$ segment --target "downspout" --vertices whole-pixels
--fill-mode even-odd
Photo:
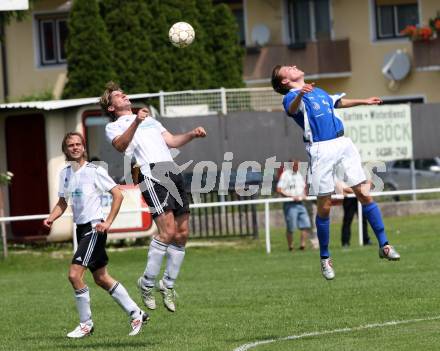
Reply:
[[[6,49],[5,40],[5,24],[1,22],[0,29],[0,46],[1,52],[2,72],[2,76],[3,96],[3,100],[5,103],[9,94],[8,80],[7,65]]]

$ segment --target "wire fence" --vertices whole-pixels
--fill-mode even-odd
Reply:
[[[270,217],[270,205],[276,203],[290,202],[291,198],[266,198],[264,199],[254,199],[235,201],[228,201],[205,203],[198,203],[189,205],[191,209],[216,208],[214,207],[224,208],[227,206],[232,206],[253,205],[264,204],[265,218],[265,234],[266,252],[269,254],[271,250]],[[18,216],[12,217],[0,217],[0,227],[2,231],[1,235],[3,243],[3,257],[7,257],[7,248],[5,222],[22,221],[40,219],[44,219],[48,217],[48,213],[43,215]],[[440,188],[431,188],[427,189],[420,189],[393,191],[373,192],[370,194],[374,197],[388,196],[435,193],[440,193]],[[363,246],[362,208],[362,205],[358,201],[358,229],[359,245]],[[148,209],[142,208],[141,209],[120,211],[120,213],[127,213],[148,212]],[[343,199],[344,195],[333,195],[332,199]],[[316,196],[309,196],[304,200],[309,201],[316,200]],[[73,230],[74,248],[75,246],[75,230]],[[354,197],[354,194],[349,194],[348,197]],[[66,214],[62,216],[72,216],[72,214]],[[131,233],[126,233],[129,238]]]
[[[272,88],[268,87],[260,88],[226,89],[222,88],[209,90],[194,90],[175,92],[161,92],[156,95],[159,99],[160,116],[167,117],[202,116],[221,114],[225,115],[229,112],[246,111],[278,111],[282,109],[282,96],[274,92]]]

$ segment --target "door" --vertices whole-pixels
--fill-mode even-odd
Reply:
[[[44,214],[49,213],[49,209],[46,146],[45,135],[45,123],[44,116],[40,114],[33,114],[31,115],[11,116],[6,119],[5,127],[6,135],[6,149],[8,170],[14,174],[10,188],[9,196],[10,215],[15,216]],[[47,234],[43,229],[41,224],[43,220],[28,221],[12,222],[11,225],[14,239],[35,239]]]

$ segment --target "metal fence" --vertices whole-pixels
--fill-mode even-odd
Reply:
[[[256,204],[246,204],[235,206],[227,205],[208,208],[199,208],[197,203],[194,204],[192,193],[188,193],[192,207],[190,225],[190,238],[208,238],[233,237],[243,237],[250,236],[256,238],[258,237],[258,225]],[[242,201],[249,198],[241,196],[234,191],[229,191],[228,195],[220,195],[216,192],[197,194],[197,198],[201,199],[203,203],[217,203]],[[255,199],[257,195],[253,195],[250,199]]]
[[[281,110],[282,96],[274,92],[272,88],[268,87],[260,88],[227,89],[223,88],[208,90],[192,90],[176,92],[160,92],[154,95],[159,98],[159,103],[160,115],[163,117],[171,117],[224,114],[225,116],[228,112],[245,111],[277,111]]]
[[[270,215],[270,204],[288,202],[292,200],[288,198],[267,198],[263,199],[252,199],[237,201],[227,201],[191,204],[190,207],[192,210],[197,209],[201,209],[220,208],[220,210],[229,206],[236,207],[244,206],[246,205],[255,206],[259,204],[264,204],[265,220],[265,233],[266,251],[269,255],[271,251]],[[16,221],[34,220],[47,218],[48,214],[44,215],[37,215],[8,217],[0,217],[0,222],[2,230],[1,236],[4,241],[3,254],[5,258],[7,254],[6,233],[4,223]],[[374,197],[386,196],[405,195],[417,194],[440,193],[440,188],[429,188],[431,189],[407,190],[395,191],[373,192],[370,194]],[[359,241],[359,245],[363,246],[362,219],[362,206],[358,201],[358,219]],[[120,211],[120,213],[126,213],[148,211],[147,209],[138,209],[140,210]],[[316,196],[308,196],[305,201],[316,200]],[[342,199],[343,195],[333,195],[332,198],[337,199]],[[352,194],[348,197],[355,197]],[[129,232],[126,237],[130,237]],[[62,216],[70,216],[65,214]],[[74,234],[72,238],[76,238]]]

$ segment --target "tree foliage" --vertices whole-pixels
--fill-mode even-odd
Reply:
[[[242,79],[243,71],[243,64],[244,50],[239,44],[238,29],[238,25],[228,6],[224,4],[219,4],[214,7],[213,23],[215,23],[212,33],[214,39],[212,46],[214,55],[215,67],[214,75],[213,79],[214,83],[217,87],[221,86],[227,88],[237,88],[245,86]]]
[[[98,4],[96,0],[75,0],[70,13],[68,23],[69,35],[67,43],[68,81],[63,94],[63,98],[75,98],[91,96],[99,96],[102,92],[105,82],[116,79],[113,58],[113,48],[102,17],[100,16]]]
[[[155,58],[152,50],[150,28],[152,24],[152,17],[146,2],[135,0],[107,0],[102,3],[103,10],[102,14],[114,48],[113,61],[113,66],[119,77],[119,82],[126,93],[133,93],[150,92],[156,90],[153,78],[155,69],[154,64]]]
[[[223,4],[213,6],[212,0],[110,0],[100,1],[100,18],[96,1],[75,0],[69,23],[68,57],[69,81],[65,95],[71,97],[76,96],[99,95],[108,79],[117,77],[121,86],[126,92],[133,93],[215,88],[222,87],[243,87],[242,74],[243,49],[239,46],[237,33],[238,26],[228,6]],[[196,33],[195,41],[188,47],[181,49],[172,46],[168,39],[168,32],[173,23],[183,21],[192,25]]]

